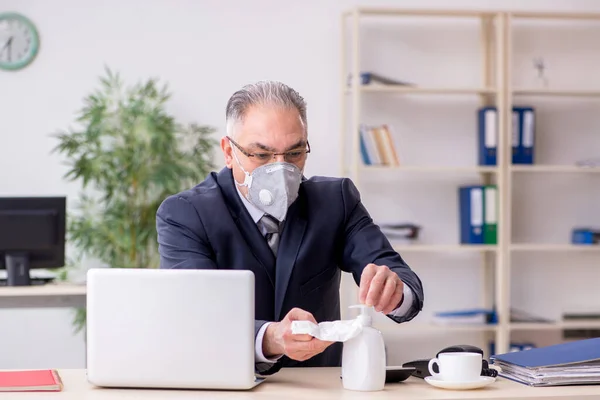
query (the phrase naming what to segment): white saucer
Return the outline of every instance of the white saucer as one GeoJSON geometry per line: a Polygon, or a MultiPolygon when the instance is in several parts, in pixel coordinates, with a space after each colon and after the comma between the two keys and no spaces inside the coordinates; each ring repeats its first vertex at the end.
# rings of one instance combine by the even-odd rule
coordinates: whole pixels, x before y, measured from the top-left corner
{"type": "Polygon", "coordinates": [[[466,382],[449,381],[445,381],[438,377],[434,376],[425,377],[425,381],[431,385],[437,387],[446,389],[457,390],[463,390],[480,388],[485,386],[496,381],[494,377],[481,376],[478,380],[466,382]]]}

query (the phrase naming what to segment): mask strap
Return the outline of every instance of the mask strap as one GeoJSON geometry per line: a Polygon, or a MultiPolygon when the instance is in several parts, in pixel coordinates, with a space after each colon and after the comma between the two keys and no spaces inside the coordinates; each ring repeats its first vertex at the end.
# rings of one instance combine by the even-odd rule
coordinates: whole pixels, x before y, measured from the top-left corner
{"type": "Polygon", "coordinates": [[[234,159],[235,157],[236,162],[242,171],[244,172],[245,176],[244,182],[241,184],[237,182],[234,177],[234,182],[239,186],[246,186],[250,188],[252,181],[252,176],[244,169],[239,160],[236,154],[235,149],[233,145],[230,140],[230,145],[232,148],[232,152],[234,159]]]}

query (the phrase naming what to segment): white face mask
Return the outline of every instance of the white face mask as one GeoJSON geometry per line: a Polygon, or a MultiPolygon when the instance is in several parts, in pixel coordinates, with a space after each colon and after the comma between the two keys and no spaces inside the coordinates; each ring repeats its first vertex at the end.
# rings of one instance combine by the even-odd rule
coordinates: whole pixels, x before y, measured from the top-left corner
{"type": "Polygon", "coordinates": [[[237,186],[248,186],[248,200],[260,210],[272,216],[281,222],[285,219],[289,206],[295,201],[298,196],[298,192],[302,177],[302,172],[298,167],[293,164],[285,162],[279,162],[266,164],[258,167],[250,174],[244,169],[238,159],[234,149],[232,149],[233,155],[238,165],[245,174],[244,183],[240,184],[236,181],[237,186]]]}

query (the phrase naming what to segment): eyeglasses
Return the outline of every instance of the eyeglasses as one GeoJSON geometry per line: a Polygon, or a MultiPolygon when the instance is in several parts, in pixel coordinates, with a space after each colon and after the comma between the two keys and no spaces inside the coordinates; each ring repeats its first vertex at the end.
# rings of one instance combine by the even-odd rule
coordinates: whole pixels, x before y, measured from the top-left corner
{"type": "Polygon", "coordinates": [[[259,151],[261,152],[250,153],[244,149],[238,144],[228,136],[226,137],[246,156],[249,157],[253,157],[259,163],[265,163],[273,159],[277,156],[282,155],[284,156],[285,161],[292,163],[300,162],[310,151],[310,145],[307,140],[307,149],[299,149],[281,153],[279,153],[268,151],[259,151]]]}

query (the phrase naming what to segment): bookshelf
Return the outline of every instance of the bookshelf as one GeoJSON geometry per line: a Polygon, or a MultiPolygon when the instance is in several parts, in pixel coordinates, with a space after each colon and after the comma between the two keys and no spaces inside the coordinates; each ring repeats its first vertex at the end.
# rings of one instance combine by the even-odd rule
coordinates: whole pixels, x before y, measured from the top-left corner
{"type": "MultiPolygon", "coordinates": [[[[492,94],[496,93],[495,89],[491,88],[478,88],[456,87],[450,87],[446,88],[438,87],[408,87],[400,85],[385,85],[387,86],[361,87],[357,90],[363,93],[386,93],[409,94],[425,94],[448,95],[469,95],[492,94]]],[[[356,89],[347,89],[345,93],[350,94],[356,89]]]]}
{"type": "MultiPolygon", "coordinates": [[[[513,62],[515,21],[523,19],[580,23],[600,20],[600,14],[575,13],[521,12],[490,10],[429,10],[390,8],[358,7],[341,14],[341,26],[340,101],[341,105],[340,136],[340,175],[351,177],[361,192],[374,179],[402,185],[402,178],[407,176],[421,180],[421,188],[435,181],[452,178],[459,185],[479,184],[496,186],[498,193],[497,209],[498,227],[496,244],[472,245],[446,241],[411,244],[390,242],[405,259],[412,255],[431,255],[455,258],[473,257],[480,266],[480,303],[472,307],[495,308],[498,314],[498,323],[491,325],[451,326],[416,321],[399,330],[386,323],[378,326],[384,333],[392,335],[397,332],[412,334],[417,338],[421,333],[450,331],[454,334],[484,334],[486,341],[495,341],[498,354],[509,350],[512,333],[518,331],[557,331],[568,328],[600,328],[600,322],[594,320],[566,321],[547,323],[519,323],[510,321],[512,280],[511,263],[518,254],[535,257],[539,254],[600,254],[600,247],[558,243],[515,242],[513,232],[515,179],[526,176],[536,179],[552,179],[557,176],[571,176],[594,179],[600,168],[582,167],[560,163],[512,164],[512,107],[524,102],[535,106],[537,101],[600,101],[600,88],[555,87],[533,88],[513,82],[514,67],[513,62]],[[466,165],[436,162],[419,164],[404,162],[401,156],[399,166],[365,165],[361,157],[360,128],[369,116],[366,105],[373,100],[386,98],[404,101],[417,101],[422,105],[429,99],[451,106],[465,98],[474,115],[477,107],[496,106],[498,119],[497,162],[496,166],[480,166],[476,161],[466,165]],[[464,83],[467,79],[456,79],[459,83],[453,86],[453,81],[428,85],[363,84],[357,77],[368,68],[363,66],[366,57],[373,57],[373,51],[363,42],[364,21],[386,27],[393,27],[407,22],[414,27],[420,18],[427,23],[436,24],[446,19],[450,21],[470,21],[477,26],[479,81],[464,83]]],[[[341,296],[342,318],[346,317],[346,306],[356,301],[357,291],[350,277],[344,276],[342,280],[341,296]]],[[[441,138],[452,133],[442,131],[429,134],[429,137],[441,138]]],[[[426,270],[426,266],[418,268],[408,262],[418,272],[426,270]]],[[[419,190],[412,190],[411,196],[419,197],[419,190]]],[[[545,139],[536,136],[536,143],[545,139]]],[[[476,152],[475,147],[464,150],[476,152]]],[[[370,204],[366,202],[367,209],[371,210],[370,204]]]]}
{"type": "Polygon", "coordinates": [[[580,173],[585,174],[596,173],[600,173],[600,167],[583,167],[567,165],[541,165],[519,166],[515,165],[510,168],[512,172],[537,173],[580,173]]]}
{"type": "Polygon", "coordinates": [[[491,245],[476,245],[460,244],[438,245],[395,245],[392,241],[392,244],[395,250],[401,253],[416,252],[428,252],[451,253],[460,252],[464,253],[469,252],[495,252],[498,247],[491,245]]]}

